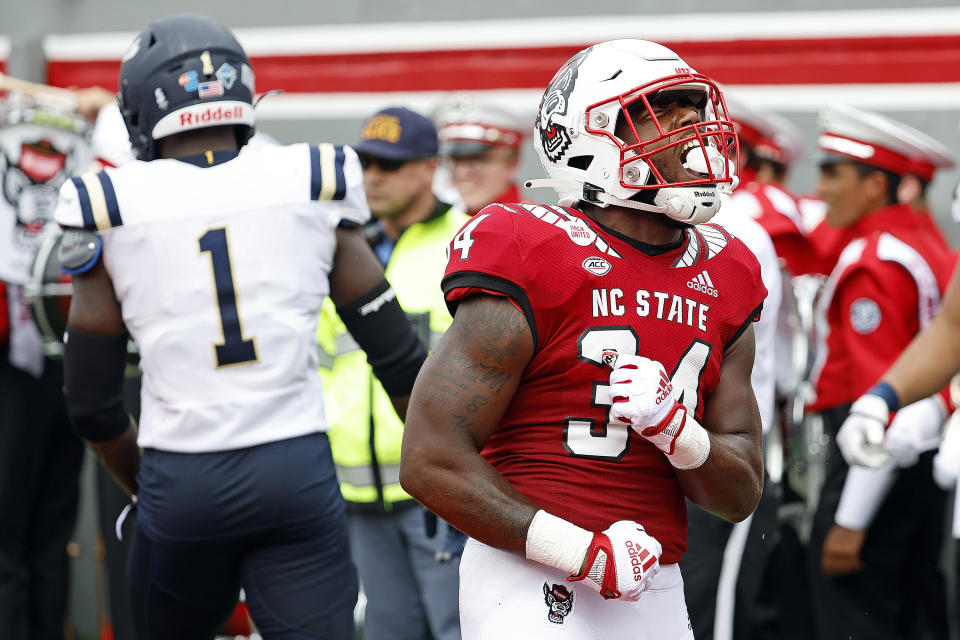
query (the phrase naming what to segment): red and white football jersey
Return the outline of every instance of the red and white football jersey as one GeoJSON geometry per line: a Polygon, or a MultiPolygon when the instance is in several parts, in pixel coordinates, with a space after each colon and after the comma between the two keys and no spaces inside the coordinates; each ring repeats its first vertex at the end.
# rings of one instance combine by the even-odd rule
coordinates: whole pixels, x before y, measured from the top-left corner
{"type": "Polygon", "coordinates": [[[952,273],[955,258],[929,230],[918,225],[910,205],[894,205],[861,218],[856,224],[841,231],[848,242],[841,252],[818,300],[816,315],[817,356],[810,376],[818,394],[809,408],[814,411],[826,410],[852,401],[870,388],[888,369],[917,333],[927,325],[940,306],[940,299],[952,273]]]}
{"type": "Polygon", "coordinates": [[[678,562],[686,547],[686,515],[684,497],[667,458],[652,444],[609,416],[609,373],[601,354],[606,350],[637,354],[662,362],[681,392],[680,400],[699,421],[709,397],[719,382],[724,353],[758,315],[766,293],[756,258],[744,244],[717,225],[690,226],[675,247],[648,246],[601,226],[577,210],[539,205],[489,205],[471,219],[451,241],[449,261],[442,286],[452,313],[459,301],[478,292],[506,296],[524,313],[534,334],[535,353],[502,420],[482,451],[483,456],[522,493],[545,510],[591,531],[602,531],[615,521],[627,519],[642,523],[663,545],[662,564],[678,562]]]}

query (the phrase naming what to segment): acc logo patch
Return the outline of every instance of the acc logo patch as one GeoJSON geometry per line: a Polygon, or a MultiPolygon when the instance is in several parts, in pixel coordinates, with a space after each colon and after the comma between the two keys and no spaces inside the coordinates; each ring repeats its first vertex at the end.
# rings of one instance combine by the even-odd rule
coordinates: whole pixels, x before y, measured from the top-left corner
{"type": "Polygon", "coordinates": [[[551,588],[546,582],[542,584],[545,602],[548,607],[548,619],[551,623],[561,625],[565,622],[565,618],[572,612],[574,601],[574,592],[568,590],[566,586],[558,584],[553,584],[551,588]]]}
{"type": "Polygon", "coordinates": [[[611,264],[603,258],[594,256],[583,260],[582,267],[589,272],[597,276],[602,276],[609,272],[611,268],[611,264]]]}
{"type": "Polygon", "coordinates": [[[850,308],[850,321],[851,325],[856,332],[860,334],[869,334],[878,328],[882,318],[882,314],[879,306],[874,300],[867,298],[858,298],[852,304],[850,308]]]}

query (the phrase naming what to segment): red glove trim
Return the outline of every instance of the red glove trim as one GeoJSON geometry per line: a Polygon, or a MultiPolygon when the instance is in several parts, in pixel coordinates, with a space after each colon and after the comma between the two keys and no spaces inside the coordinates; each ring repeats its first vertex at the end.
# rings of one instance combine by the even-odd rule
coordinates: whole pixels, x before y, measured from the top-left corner
{"type": "Polygon", "coordinates": [[[684,413],[683,420],[677,432],[671,440],[670,449],[665,455],[672,455],[675,449],[676,443],[686,424],[686,408],[674,399],[674,406],[665,418],[661,422],[656,425],[644,428],[641,432],[641,436],[648,437],[657,435],[669,426],[678,411],[683,410],[684,413]]]}
{"type": "Polygon", "coordinates": [[[604,569],[604,576],[600,592],[604,599],[620,599],[621,593],[617,588],[616,566],[611,542],[605,533],[594,533],[588,553],[587,561],[582,572],[574,576],[567,577],[567,581],[581,581],[588,575],[594,564],[598,554],[602,549],[606,554],[606,561],[604,569]]]}

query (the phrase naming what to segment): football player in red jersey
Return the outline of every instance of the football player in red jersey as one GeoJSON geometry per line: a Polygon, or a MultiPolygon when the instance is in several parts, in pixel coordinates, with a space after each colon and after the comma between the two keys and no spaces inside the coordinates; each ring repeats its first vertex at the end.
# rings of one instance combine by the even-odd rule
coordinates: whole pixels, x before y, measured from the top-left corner
{"type": "Polygon", "coordinates": [[[753,323],[766,295],[756,258],[740,241],[708,221],[720,204],[720,193],[736,185],[736,135],[717,86],[663,46],[637,39],[598,43],[574,56],[560,69],[545,92],[534,131],[537,150],[549,178],[527,184],[557,188],[560,206],[494,204],[483,209],[453,238],[443,288],[455,320],[426,363],[412,394],[403,443],[400,481],[408,492],[471,537],[462,557],[460,595],[463,638],[530,637],[692,639],[678,563],[686,547],[685,497],[731,521],[746,519],[759,499],[762,483],[760,420],[750,381],[754,355],[753,323]]]}
{"type": "MultiPolygon", "coordinates": [[[[940,541],[943,530],[944,494],[933,485],[931,474],[933,452],[920,448],[887,465],[889,455],[860,445],[870,434],[860,428],[871,423],[856,420],[840,429],[847,415],[888,416],[898,409],[897,395],[883,386],[850,405],[878,379],[937,311],[955,260],[930,230],[918,225],[912,204],[897,204],[901,179],[926,166],[925,175],[932,176],[940,155],[923,133],[877,114],[837,105],[821,112],[819,146],[823,153],[817,191],[827,205],[826,220],[833,228],[842,230],[845,244],[817,302],[817,356],[810,376],[817,392],[809,410],[820,413],[831,440],[824,482],[814,518],[809,545],[814,617],[822,638],[868,638],[880,640],[913,637],[947,637],[945,595],[938,571],[940,541]],[[847,467],[841,452],[851,461],[884,468],[847,467]]],[[[898,412],[890,433],[901,433],[901,424],[914,434],[939,433],[946,412],[938,393],[898,412]]]]}

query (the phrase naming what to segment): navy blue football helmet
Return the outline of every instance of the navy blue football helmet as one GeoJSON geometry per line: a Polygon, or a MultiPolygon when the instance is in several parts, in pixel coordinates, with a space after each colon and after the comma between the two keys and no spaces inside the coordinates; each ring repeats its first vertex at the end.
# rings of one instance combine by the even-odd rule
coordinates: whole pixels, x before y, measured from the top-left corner
{"type": "Polygon", "coordinates": [[[230,29],[210,17],[197,14],[179,14],[160,19],[147,26],[136,38],[123,58],[117,100],[126,125],[131,143],[140,160],[154,160],[157,156],[157,139],[191,130],[214,126],[235,125],[239,146],[245,144],[253,134],[255,120],[253,103],[254,77],[248,57],[230,29]]]}

